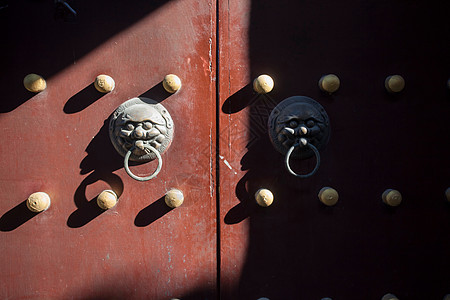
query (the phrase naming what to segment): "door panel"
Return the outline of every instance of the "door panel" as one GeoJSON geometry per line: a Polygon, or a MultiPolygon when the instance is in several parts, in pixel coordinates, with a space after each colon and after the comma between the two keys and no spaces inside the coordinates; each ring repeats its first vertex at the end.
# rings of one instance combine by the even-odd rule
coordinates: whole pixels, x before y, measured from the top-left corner
{"type": "MultiPolygon", "coordinates": [[[[221,273],[223,299],[320,299],[324,297],[335,299],[379,299],[389,291],[402,299],[442,299],[449,290],[449,274],[450,260],[444,249],[450,246],[449,206],[445,199],[450,169],[449,151],[450,105],[446,83],[449,77],[449,43],[448,4],[435,2],[431,5],[421,1],[325,1],[242,1],[230,3],[222,1],[219,14],[220,84],[220,167],[221,273]],[[274,106],[286,98],[295,95],[309,96],[323,105],[331,120],[331,139],[321,154],[322,163],[317,174],[307,179],[295,178],[285,170],[283,158],[270,143],[267,133],[267,119],[274,106]],[[260,74],[270,74],[276,84],[269,96],[255,96],[250,82],[260,74]],[[341,81],[341,88],[333,95],[322,93],[318,87],[319,77],[330,73],[338,74],[341,81]],[[384,87],[385,77],[394,74],[402,74],[406,81],[406,89],[398,95],[388,94],[384,87]],[[318,192],[324,186],[331,186],[339,192],[339,202],[333,207],[327,207],[318,201],[318,192]],[[381,202],[381,194],[390,187],[402,192],[403,202],[399,207],[389,208],[381,202]],[[261,188],[271,189],[275,198],[274,203],[266,208],[259,207],[254,201],[254,193],[261,188]]],[[[314,168],[314,158],[304,161],[292,161],[293,169],[306,173],[314,168]]]]}
{"type": "MultiPolygon", "coordinates": [[[[76,22],[66,22],[53,16],[53,4],[31,1],[14,2],[2,11],[4,28],[8,28],[8,49],[2,49],[2,62],[11,73],[4,74],[1,125],[4,142],[0,147],[5,158],[1,163],[1,242],[2,262],[0,299],[62,299],[72,298],[95,299],[165,299],[184,296],[207,298],[216,296],[216,220],[214,187],[212,183],[215,156],[211,146],[215,141],[215,86],[213,64],[215,52],[215,3],[188,1],[159,1],[119,4],[108,1],[83,2],[77,1],[69,2],[78,14],[76,22]],[[156,179],[143,183],[131,179],[123,170],[123,159],[113,148],[108,135],[108,117],[124,101],[137,96],[151,98],[163,104],[171,114],[175,124],[175,136],[171,146],[163,155],[163,169],[156,179]],[[24,202],[30,194],[37,191],[47,192],[51,198],[51,207],[46,211],[36,215],[28,213],[24,202]],[[35,95],[23,90],[22,80],[27,73],[38,73],[47,79],[47,90],[35,95]],[[96,196],[104,189],[113,189],[120,197],[116,207],[104,212],[96,206],[96,196]],[[183,190],[185,197],[184,205],[176,209],[169,209],[164,202],[164,195],[171,187],[183,190]],[[109,94],[97,93],[92,83],[98,74],[109,74],[115,81],[115,89],[109,94]],[[169,73],[177,74],[182,80],[182,90],[172,95],[164,91],[160,81],[169,73]]],[[[134,173],[141,175],[152,173],[157,163],[151,163],[131,167],[134,173]]]]}
{"type": "MultiPolygon", "coordinates": [[[[404,1],[251,1],[137,1],[124,3],[67,1],[77,13],[76,18],[55,8],[53,1],[23,1],[0,6],[0,26],[7,28],[0,61],[4,72],[0,81],[3,94],[0,122],[4,139],[2,143],[0,221],[1,253],[0,298],[11,299],[256,299],[380,298],[389,291],[402,299],[441,299],[449,291],[450,260],[446,252],[450,245],[449,207],[444,195],[449,176],[450,96],[445,84],[450,76],[448,4],[438,2],[404,1]],[[163,169],[156,178],[144,183],[131,179],[123,169],[123,159],[110,143],[108,129],[110,115],[123,101],[140,96],[154,99],[166,107],[175,122],[175,135],[171,146],[163,155],[163,169]],[[284,157],[275,150],[267,136],[267,118],[274,107],[288,96],[305,95],[319,101],[331,118],[331,140],[322,152],[319,172],[308,179],[296,179],[285,170],[284,157]],[[26,210],[25,199],[35,191],[48,192],[53,202],[48,210],[37,215],[26,210]],[[47,78],[47,90],[35,95],[25,90],[21,81],[26,74],[35,72],[47,78]],[[339,75],[342,87],[331,96],[318,90],[318,79],[329,72],[339,75]],[[96,206],[96,196],[107,188],[119,194],[118,206],[104,212],[96,206]],[[251,81],[260,74],[271,74],[276,85],[268,95],[256,95],[251,81]],[[406,89],[398,94],[388,94],[384,87],[384,78],[397,73],[405,77],[406,89]],[[101,73],[113,77],[117,86],[110,94],[97,93],[92,80],[101,73]],[[326,185],[337,189],[340,199],[334,207],[321,205],[316,194],[326,185]],[[173,210],[166,206],[163,195],[173,187],[184,191],[184,205],[173,210]],[[399,189],[404,200],[396,209],[382,204],[381,193],[388,188],[399,189]],[[182,79],[182,89],[173,95],[165,92],[160,81],[171,72],[182,79]],[[276,201],[265,209],[255,204],[254,195],[259,188],[271,189],[276,201]]],[[[314,167],[315,160],[292,161],[293,169],[306,173],[314,167]]],[[[150,174],[156,167],[156,162],[131,167],[136,175],[150,174]]]]}

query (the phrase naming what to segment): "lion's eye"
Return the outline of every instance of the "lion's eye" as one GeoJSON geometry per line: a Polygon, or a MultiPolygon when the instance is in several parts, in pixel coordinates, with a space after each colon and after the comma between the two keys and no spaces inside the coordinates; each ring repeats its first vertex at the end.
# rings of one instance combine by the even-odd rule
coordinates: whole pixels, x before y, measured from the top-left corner
{"type": "Polygon", "coordinates": [[[147,121],[148,122],[144,122],[143,124],[143,128],[147,130],[151,129],[153,127],[152,123],[147,121]]]}
{"type": "Polygon", "coordinates": [[[298,122],[296,121],[290,121],[289,126],[292,128],[296,128],[298,126],[298,122]]]}
{"type": "Polygon", "coordinates": [[[315,124],[314,120],[308,120],[306,123],[307,127],[311,128],[315,126],[315,124]]]}
{"type": "Polygon", "coordinates": [[[126,129],[129,130],[134,130],[134,125],[130,123],[129,122],[126,126],[126,129]]]}

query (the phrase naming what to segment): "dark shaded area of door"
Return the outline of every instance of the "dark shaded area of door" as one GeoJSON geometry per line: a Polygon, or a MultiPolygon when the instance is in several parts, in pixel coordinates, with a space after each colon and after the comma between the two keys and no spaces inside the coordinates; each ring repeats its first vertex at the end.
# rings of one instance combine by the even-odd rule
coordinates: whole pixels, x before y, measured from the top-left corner
{"type": "MultiPolygon", "coordinates": [[[[450,183],[450,144],[450,99],[446,85],[450,70],[450,26],[449,19],[450,3],[435,1],[281,1],[252,1],[249,38],[252,79],[261,74],[272,74],[276,86],[270,97],[277,102],[294,95],[305,95],[313,98],[323,105],[331,119],[331,140],[322,153],[322,165],[316,175],[308,179],[298,179],[288,174],[283,165],[283,157],[272,147],[266,133],[248,145],[248,151],[241,161],[242,169],[248,171],[237,185],[236,195],[251,195],[264,184],[273,191],[276,200],[270,208],[254,210],[250,217],[249,248],[239,287],[233,294],[240,299],[320,299],[324,297],[335,299],[379,299],[389,291],[401,299],[442,299],[450,290],[450,257],[446,251],[450,246],[450,205],[445,200],[444,192],[450,183]],[[319,77],[329,73],[337,74],[341,80],[341,89],[333,96],[322,94],[318,88],[319,77]],[[399,73],[406,79],[406,89],[398,95],[389,95],[384,89],[384,78],[399,73]],[[334,187],[340,194],[340,200],[335,207],[326,207],[318,201],[317,192],[324,186],[334,187]],[[387,187],[401,190],[404,202],[392,210],[381,203],[381,194],[387,187]]],[[[256,130],[267,123],[258,117],[258,105],[269,105],[270,101],[256,101],[251,109],[249,126],[256,130]]],[[[295,168],[306,173],[315,165],[313,160],[293,164],[295,168]]]]}
{"type": "MultiPolygon", "coordinates": [[[[66,16],[65,12],[61,13],[61,5],[55,5],[55,1],[33,0],[20,0],[16,1],[10,1],[0,9],[0,28],[2,28],[2,46],[0,50],[0,66],[2,70],[9,70],[0,74],[0,90],[8,91],[7,96],[3,98],[0,104],[0,112],[10,112],[35,95],[23,87],[22,79],[29,73],[36,73],[48,79],[69,66],[74,64],[84,56],[115,35],[126,29],[170,0],[146,1],[142,0],[130,1],[109,1],[105,0],[93,1],[67,0],[67,2],[77,13],[76,17],[66,16]]],[[[109,59],[105,56],[105,65],[109,59]]],[[[79,108],[67,107],[74,110],[79,108]]]]}

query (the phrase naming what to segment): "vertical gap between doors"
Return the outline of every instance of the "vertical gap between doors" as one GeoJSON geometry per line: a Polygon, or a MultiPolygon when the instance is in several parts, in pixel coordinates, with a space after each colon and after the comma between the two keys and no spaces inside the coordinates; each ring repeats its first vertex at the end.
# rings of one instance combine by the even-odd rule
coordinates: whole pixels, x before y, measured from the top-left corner
{"type": "Polygon", "coordinates": [[[220,168],[219,164],[220,160],[219,158],[220,152],[220,129],[220,73],[220,31],[219,27],[220,17],[220,0],[215,0],[216,8],[216,66],[215,64],[216,70],[216,78],[215,82],[216,90],[216,117],[215,160],[216,164],[215,173],[215,185],[216,207],[216,239],[217,243],[216,248],[216,264],[217,284],[217,294],[216,298],[219,299],[221,298],[221,239],[220,204],[220,168]]]}

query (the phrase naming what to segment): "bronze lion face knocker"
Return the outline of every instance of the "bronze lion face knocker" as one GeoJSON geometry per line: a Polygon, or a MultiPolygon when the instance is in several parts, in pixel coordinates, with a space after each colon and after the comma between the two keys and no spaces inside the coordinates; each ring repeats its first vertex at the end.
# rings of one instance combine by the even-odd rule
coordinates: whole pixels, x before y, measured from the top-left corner
{"type": "Polygon", "coordinates": [[[139,181],[146,181],[155,177],[160,171],[162,167],[162,160],[161,156],[167,149],[170,145],[173,138],[174,128],[173,120],[166,108],[162,105],[151,99],[140,97],[128,100],[119,106],[115,111],[111,117],[109,127],[109,136],[115,148],[124,158],[124,166],[128,175],[139,181]],[[158,166],[156,170],[152,175],[145,177],[140,177],[133,174],[129,168],[128,161],[147,162],[158,158],[158,166]]]}
{"type": "Polygon", "coordinates": [[[311,176],[316,173],[320,165],[320,157],[319,150],[323,148],[328,142],[330,134],[330,128],[329,119],[323,107],[317,102],[309,97],[301,96],[295,96],[286,99],[279,103],[272,111],[268,120],[269,134],[272,143],[277,150],[284,155],[286,155],[285,166],[290,173],[301,178],[306,178],[311,176]],[[316,155],[316,165],[313,171],[307,174],[303,175],[296,174],[291,168],[289,162],[291,156],[295,158],[303,159],[311,157],[316,155]]]}

